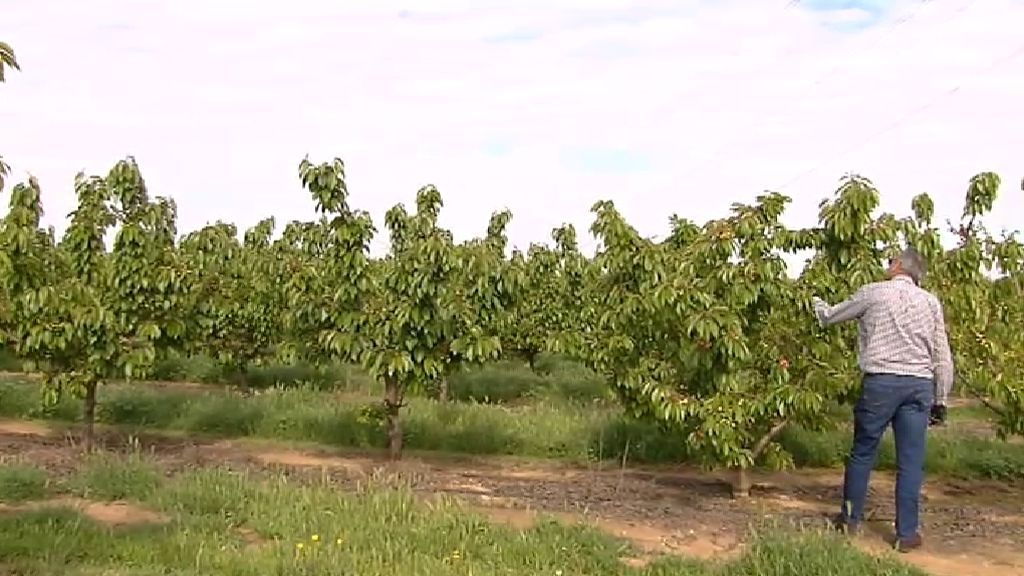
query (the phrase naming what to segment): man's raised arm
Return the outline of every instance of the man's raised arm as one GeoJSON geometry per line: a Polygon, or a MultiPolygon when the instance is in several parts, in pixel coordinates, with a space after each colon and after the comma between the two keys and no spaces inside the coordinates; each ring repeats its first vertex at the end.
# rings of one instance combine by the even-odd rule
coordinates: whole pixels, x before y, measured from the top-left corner
{"type": "Polygon", "coordinates": [[[859,318],[863,315],[868,308],[870,303],[867,291],[863,287],[850,298],[832,307],[820,298],[814,298],[813,303],[814,311],[819,323],[823,327],[859,318]]]}

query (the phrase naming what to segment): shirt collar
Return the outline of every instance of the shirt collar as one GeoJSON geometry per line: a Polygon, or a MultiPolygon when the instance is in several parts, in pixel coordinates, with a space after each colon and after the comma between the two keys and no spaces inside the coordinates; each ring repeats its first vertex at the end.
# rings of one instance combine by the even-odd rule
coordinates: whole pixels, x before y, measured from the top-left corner
{"type": "Polygon", "coordinates": [[[915,285],[917,284],[910,276],[901,274],[893,277],[890,281],[896,281],[908,283],[915,285]]]}

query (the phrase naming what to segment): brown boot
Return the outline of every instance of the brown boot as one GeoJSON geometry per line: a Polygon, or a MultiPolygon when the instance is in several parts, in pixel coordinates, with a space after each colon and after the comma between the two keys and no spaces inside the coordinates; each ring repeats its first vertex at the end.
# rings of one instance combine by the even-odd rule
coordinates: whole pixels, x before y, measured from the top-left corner
{"type": "Polygon", "coordinates": [[[920,548],[923,544],[923,538],[918,532],[913,535],[905,538],[897,538],[894,543],[894,547],[898,552],[905,553],[920,548]]]}

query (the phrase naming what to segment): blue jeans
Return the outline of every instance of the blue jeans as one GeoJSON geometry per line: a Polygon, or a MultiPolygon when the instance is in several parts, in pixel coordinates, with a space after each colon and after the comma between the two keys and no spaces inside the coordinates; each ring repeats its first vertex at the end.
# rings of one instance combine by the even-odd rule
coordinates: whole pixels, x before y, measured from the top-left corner
{"type": "Polygon", "coordinates": [[[930,411],[934,397],[933,380],[924,378],[881,374],[864,375],[861,397],[854,409],[854,441],[845,469],[842,519],[851,524],[862,522],[870,475],[875,463],[880,440],[891,422],[893,428],[898,469],[895,494],[896,508],[896,533],[898,538],[904,539],[915,535],[919,528],[919,504],[924,475],[926,441],[930,411]]]}

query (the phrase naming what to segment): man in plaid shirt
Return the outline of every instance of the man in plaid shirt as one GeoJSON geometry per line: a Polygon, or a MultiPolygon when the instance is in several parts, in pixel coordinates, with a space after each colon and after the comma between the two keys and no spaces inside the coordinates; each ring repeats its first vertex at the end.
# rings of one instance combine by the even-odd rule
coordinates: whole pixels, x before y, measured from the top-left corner
{"type": "Polygon", "coordinates": [[[843,505],[836,527],[856,533],[863,516],[870,474],[875,462],[878,446],[886,428],[892,424],[897,452],[896,517],[896,549],[905,551],[920,547],[923,541],[919,531],[919,505],[924,473],[927,426],[945,421],[946,403],[953,381],[953,365],[941,304],[935,296],[919,287],[926,271],[923,259],[916,249],[908,248],[890,262],[886,281],[866,285],[845,302],[832,306],[816,298],[814,302],[814,313],[822,327],[856,319],[859,331],[859,364],[864,377],[861,396],[854,409],[854,441],[845,469],[843,505]]]}

